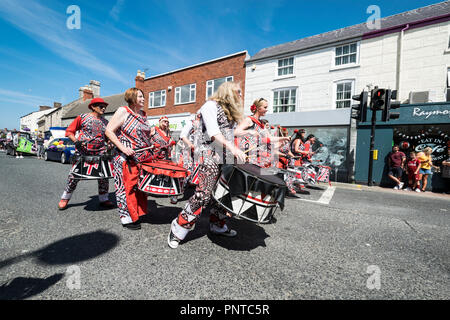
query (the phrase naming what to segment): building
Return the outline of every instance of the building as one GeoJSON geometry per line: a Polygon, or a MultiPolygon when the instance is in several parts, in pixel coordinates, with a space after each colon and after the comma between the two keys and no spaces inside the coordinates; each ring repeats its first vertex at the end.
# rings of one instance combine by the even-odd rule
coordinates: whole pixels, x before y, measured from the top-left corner
{"type": "Polygon", "coordinates": [[[52,111],[52,108],[49,106],[40,106],[38,111],[33,112],[21,117],[20,120],[20,130],[25,130],[25,129],[29,130],[31,134],[37,133],[39,129],[38,126],[38,119],[43,116],[44,116],[52,111]]]}
{"type": "Polygon", "coordinates": [[[186,123],[192,116],[216,90],[224,81],[233,81],[241,83],[243,89],[245,86],[245,60],[249,58],[247,51],[242,51],[236,53],[176,70],[146,78],[140,71],[135,79],[137,88],[142,89],[145,95],[145,111],[150,124],[157,124],[161,115],[168,116],[172,133],[175,137],[186,123]]]}
{"type": "Polygon", "coordinates": [[[89,85],[83,86],[79,88],[78,93],[78,98],[70,103],[63,105],[55,103],[54,108],[49,112],[41,116],[37,121],[37,125],[40,132],[44,133],[48,133],[51,127],[62,127],[66,126],[64,121],[62,120],[65,114],[84,102],[92,99],[100,95],[100,81],[91,80],[89,85]]]}
{"type": "Polygon", "coordinates": [[[387,17],[380,20],[381,29],[373,31],[367,23],[359,24],[263,49],[246,61],[245,105],[250,106],[254,99],[261,97],[267,98],[269,102],[269,114],[265,117],[272,123],[288,127],[291,132],[296,128],[301,127],[317,136],[323,146],[316,156],[332,167],[332,180],[345,181],[354,180],[354,176],[357,133],[355,123],[350,121],[352,96],[364,90],[376,86],[398,90],[398,95],[402,102],[416,103],[447,101],[448,71],[450,65],[449,38],[450,3],[448,1],[387,17]]]}
{"type": "MultiPolygon", "coordinates": [[[[65,127],[69,126],[78,115],[91,112],[88,106],[91,100],[91,99],[79,102],[73,106],[65,112],[61,119],[61,126],[65,127]]],[[[109,104],[106,109],[104,115],[105,119],[110,120],[113,115],[118,108],[122,106],[127,105],[124,99],[124,93],[113,95],[110,96],[102,97],[103,100],[109,104]]]]}

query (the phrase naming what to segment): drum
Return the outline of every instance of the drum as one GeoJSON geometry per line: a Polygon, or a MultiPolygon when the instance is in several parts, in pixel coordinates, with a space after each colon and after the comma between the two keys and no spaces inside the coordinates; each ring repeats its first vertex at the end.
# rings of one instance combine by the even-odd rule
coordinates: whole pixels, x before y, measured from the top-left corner
{"type": "Polygon", "coordinates": [[[169,160],[160,160],[158,161],[146,162],[139,164],[139,168],[138,189],[141,191],[153,196],[177,196],[184,193],[183,186],[183,180],[188,176],[188,171],[183,167],[169,160]]]}
{"type": "Polygon", "coordinates": [[[327,183],[331,186],[330,177],[330,172],[331,168],[332,167],[319,165],[318,167],[317,174],[317,181],[327,183]]]}
{"type": "Polygon", "coordinates": [[[222,165],[222,173],[212,192],[213,197],[221,207],[232,213],[236,218],[240,218],[257,223],[269,223],[279,206],[283,211],[284,205],[284,199],[287,189],[282,173],[276,172],[266,175],[260,173],[267,173],[268,169],[263,169],[253,164],[229,165],[222,165]]]}
{"type": "Polygon", "coordinates": [[[113,178],[113,170],[112,157],[109,153],[104,155],[90,156],[84,155],[80,155],[72,157],[72,164],[71,173],[75,179],[81,180],[85,180],[108,179],[113,178]]]}

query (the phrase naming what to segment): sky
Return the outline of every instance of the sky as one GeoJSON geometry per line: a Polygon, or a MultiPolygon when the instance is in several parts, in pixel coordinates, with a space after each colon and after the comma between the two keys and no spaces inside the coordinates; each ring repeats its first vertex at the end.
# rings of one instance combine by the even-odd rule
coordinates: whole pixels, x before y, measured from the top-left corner
{"type": "Polygon", "coordinates": [[[373,13],[366,11],[372,4],[380,7],[381,18],[406,11],[440,2],[436,0],[392,0],[386,1],[364,0],[213,0],[158,0],[98,0],[0,0],[0,128],[19,129],[20,117],[39,110],[40,105],[53,106],[54,101],[66,104],[78,98],[78,89],[93,80],[101,81],[101,96],[107,96],[123,92],[130,87],[134,87],[137,70],[146,70],[146,77],[167,72],[241,51],[247,50],[250,56],[265,48],[353,25],[366,22],[373,13]],[[79,15],[71,9],[71,4],[79,7],[79,15]]]}

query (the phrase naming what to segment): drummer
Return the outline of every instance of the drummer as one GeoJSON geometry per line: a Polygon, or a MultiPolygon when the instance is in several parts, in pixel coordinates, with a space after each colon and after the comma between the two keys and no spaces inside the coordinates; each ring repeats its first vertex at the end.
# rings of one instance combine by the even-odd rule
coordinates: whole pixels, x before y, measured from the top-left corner
{"type": "Polygon", "coordinates": [[[290,145],[292,154],[297,158],[294,160],[292,164],[297,167],[301,166],[303,157],[307,156],[307,152],[305,151],[305,147],[304,145],[306,141],[305,134],[306,136],[306,131],[305,129],[301,129],[299,130],[295,130],[294,133],[295,134],[291,141],[290,145]]]}
{"type": "Polygon", "coordinates": [[[119,150],[119,154],[114,159],[114,174],[117,202],[120,220],[124,227],[133,230],[141,229],[139,218],[147,213],[147,195],[139,191],[134,188],[137,183],[139,172],[137,164],[140,162],[144,162],[153,158],[153,152],[149,149],[136,152],[137,150],[151,147],[150,133],[151,129],[146,120],[146,114],[142,109],[144,106],[144,94],[142,90],[135,88],[130,88],[125,93],[124,99],[129,105],[118,108],[109,123],[106,129],[106,135],[119,150]]]}
{"type": "Polygon", "coordinates": [[[261,119],[267,112],[268,108],[268,103],[266,99],[262,98],[255,100],[250,108],[252,115],[247,117],[242,121],[239,124],[235,130],[236,142],[241,149],[250,151],[250,147],[258,151],[259,156],[249,156],[249,162],[262,167],[271,166],[270,158],[271,148],[271,143],[283,142],[284,141],[289,141],[290,137],[284,137],[282,136],[278,137],[271,135],[269,130],[267,129],[266,124],[269,125],[261,119]]]}
{"type": "MultiPolygon", "coordinates": [[[[203,210],[210,202],[212,195],[212,190],[220,176],[220,167],[222,152],[218,152],[215,146],[218,146],[220,150],[231,152],[240,162],[244,162],[246,155],[233,144],[233,126],[242,119],[242,96],[240,86],[234,82],[224,82],[213,95],[200,109],[197,113],[201,116],[200,121],[200,128],[205,128],[205,130],[196,130],[194,141],[198,152],[212,155],[204,158],[199,168],[199,183],[195,190],[194,194],[188,201],[184,208],[176,218],[171,222],[171,229],[168,236],[168,245],[172,248],[177,248],[179,244],[194,227],[200,216],[203,210]]],[[[225,222],[226,214],[224,209],[220,208],[218,204],[214,204],[211,209],[210,222],[210,231],[212,234],[232,237],[236,236],[237,232],[229,228],[225,222]]]]}
{"type": "MultiPolygon", "coordinates": [[[[77,116],[67,129],[65,135],[75,143],[76,151],[76,156],[91,155],[98,155],[105,150],[105,145],[106,139],[105,132],[108,122],[103,116],[108,104],[101,98],[93,98],[88,106],[91,112],[77,116]],[[78,132],[78,139],[75,137],[78,132]]],[[[70,173],[68,179],[66,186],[58,206],[60,210],[66,209],[73,193],[76,188],[79,181],[70,173]]],[[[109,184],[108,179],[98,179],[98,188],[100,207],[111,208],[115,206],[109,199],[108,194],[109,184]]]]}
{"type": "MultiPolygon", "coordinates": [[[[169,124],[169,120],[167,116],[162,116],[159,120],[159,125],[151,128],[151,132],[150,134],[151,138],[150,142],[154,145],[159,145],[160,147],[154,150],[155,155],[155,159],[164,160],[170,160],[172,152],[176,143],[172,138],[170,133],[169,124]]],[[[177,203],[177,196],[170,197],[170,201],[173,205],[177,203]]]]}

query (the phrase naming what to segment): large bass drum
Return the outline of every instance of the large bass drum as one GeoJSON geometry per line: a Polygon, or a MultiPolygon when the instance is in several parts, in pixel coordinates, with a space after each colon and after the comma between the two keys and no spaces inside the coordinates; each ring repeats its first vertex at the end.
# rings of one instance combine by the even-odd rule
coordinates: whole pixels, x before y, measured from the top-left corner
{"type": "Polygon", "coordinates": [[[139,164],[139,171],[138,188],[139,190],[152,196],[164,196],[162,197],[177,196],[184,193],[183,186],[183,180],[188,176],[188,171],[180,165],[168,160],[161,160],[157,161],[146,162],[139,164]]]}
{"type": "Polygon", "coordinates": [[[263,169],[253,164],[242,164],[240,165],[223,165],[221,175],[213,190],[212,194],[217,203],[228,211],[232,213],[234,217],[243,219],[257,223],[269,223],[274,215],[279,206],[283,211],[284,205],[284,199],[287,189],[282,174],[276,171],[268,175],[270,169],[263,169]]]}
{"type": "Polygon", "coordinates": [[[113,178],[112,154],[105,154],[103,155],[78,155],[73,157],[72,162],[72,167],[70,172],[75,179],[82,180],[88,180],[109,179],[113,178]]]}

